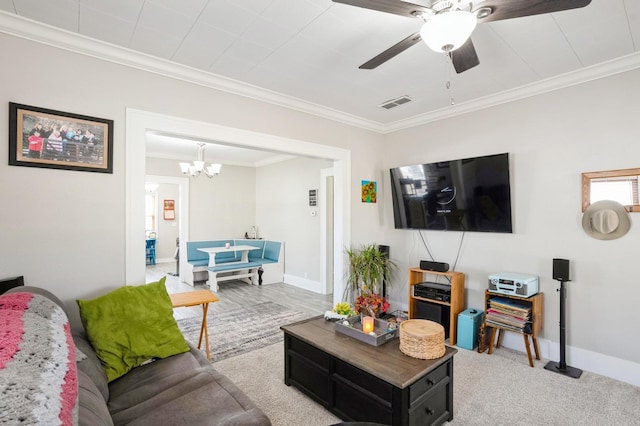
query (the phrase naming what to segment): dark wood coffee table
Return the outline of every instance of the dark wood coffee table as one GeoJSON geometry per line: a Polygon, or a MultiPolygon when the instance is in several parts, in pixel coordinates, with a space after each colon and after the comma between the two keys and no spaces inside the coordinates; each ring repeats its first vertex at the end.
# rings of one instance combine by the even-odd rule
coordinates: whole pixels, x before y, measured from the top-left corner
{"type": "Polygon", "coordinates": [[[399,425],[421,426],[442,424],[453,419],[453,356],[458,350],[447,346],[444,357],[433,360],[422,360],[410,357],[400,352],[398,338],[377,347],[367,344],[335,331],[335,324],[320,316],[283,326],[285,351],[285,385],[294,386],[343,420],[375,422],[394,426],[399,425]]]}

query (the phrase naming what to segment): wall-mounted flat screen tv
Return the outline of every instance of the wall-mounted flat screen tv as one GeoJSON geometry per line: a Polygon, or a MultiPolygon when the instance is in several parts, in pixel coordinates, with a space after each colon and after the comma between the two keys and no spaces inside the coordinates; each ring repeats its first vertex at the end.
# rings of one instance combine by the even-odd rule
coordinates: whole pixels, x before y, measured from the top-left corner
{"type": "Polygon", "coordinates": [[[509,157],[507,153],[426,164],[399,167],[390,169],[395,229],[449,230],[462,231],[512,233],[512,222],[510,188],[509,157]]]}

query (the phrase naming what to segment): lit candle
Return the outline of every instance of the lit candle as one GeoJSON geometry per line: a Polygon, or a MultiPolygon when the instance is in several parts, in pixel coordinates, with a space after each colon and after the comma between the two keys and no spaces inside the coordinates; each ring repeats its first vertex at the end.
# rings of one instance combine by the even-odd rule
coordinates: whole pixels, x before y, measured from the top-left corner
{"type": "Polygon", "coordinates": [[[363,332],[368,334],[374,331],[374,324],[375,318],[368,316],[363,316],[362,318],[363,332]]]}

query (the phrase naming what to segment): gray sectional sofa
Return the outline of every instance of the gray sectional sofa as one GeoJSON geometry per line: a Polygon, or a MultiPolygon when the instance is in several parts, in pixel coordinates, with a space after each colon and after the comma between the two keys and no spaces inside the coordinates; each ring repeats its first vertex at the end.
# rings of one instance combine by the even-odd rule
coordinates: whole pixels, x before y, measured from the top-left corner
{"type": "MultiPolygon", "coordinates": [[[[120,378],[108,383],[103,367],[84,331],[77,330],[72,332],[76,352],[78,393],[77,416],[80,425],[265,425],[271,424],[266,415],[232,382],[213,368],[201,351],[190,346],[190,351],[151,362],[133,369],[120,378]]],[[[8,292],[29,292],[46,296],[64,309],[64,305],[57,297],[46,290],[35,287],[17,287],[8,292]]]]}

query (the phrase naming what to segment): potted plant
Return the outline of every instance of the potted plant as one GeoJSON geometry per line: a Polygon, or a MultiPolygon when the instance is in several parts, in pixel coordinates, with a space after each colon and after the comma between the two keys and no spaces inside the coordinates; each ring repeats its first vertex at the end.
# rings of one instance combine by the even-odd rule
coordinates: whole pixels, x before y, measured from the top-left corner
{"type": "Polygon", "coordinates": [[[362,245],[359,249],[352,248],[345,250],[349,260],[349,269],[345,291],[344,300],[354,300],[356,313],[377,316],[387,311],[389,305],[382,292],[382,282],[390,283],[392,274],[397,265],[384,253],[379,250],[376,244],[362,245]]]}

